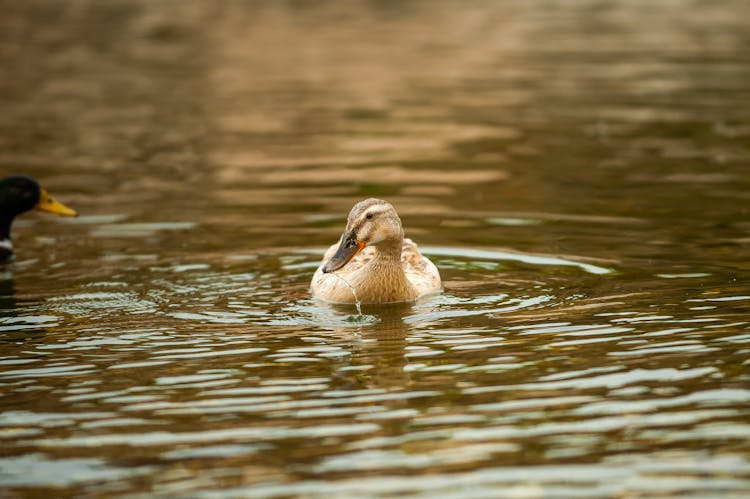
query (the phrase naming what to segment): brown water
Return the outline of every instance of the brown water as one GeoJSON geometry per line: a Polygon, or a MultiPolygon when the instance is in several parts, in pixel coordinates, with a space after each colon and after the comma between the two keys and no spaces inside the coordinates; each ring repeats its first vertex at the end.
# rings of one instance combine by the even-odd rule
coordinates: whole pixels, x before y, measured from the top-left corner
{"type": "Polygon", "coordinates": [[[29,173],[83,216],[69,220],[28,213],[13,227],[17,258],[0,281],[0,496],[383,497],[742,497],[750,492],[750,4],[741,0],[424,2],[51,1],[3,2],[0,24],[0,173],[29,173]],[[307,285],[324,249],[340,236],[349,207],[373,194],[393,202],[413,237],[440,268],[446,291],[414,305],[363,308],[328,306],[310,299],[307,285]]]}

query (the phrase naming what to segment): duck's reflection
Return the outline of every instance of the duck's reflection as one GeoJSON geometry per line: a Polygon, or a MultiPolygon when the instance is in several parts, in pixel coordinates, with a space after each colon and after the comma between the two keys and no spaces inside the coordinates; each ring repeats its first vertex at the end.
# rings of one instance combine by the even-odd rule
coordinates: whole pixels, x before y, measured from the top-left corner
{"type": "Polygon", "coordinates": [[[19,303],[13,277],[12,270],[8,264],[4,265],[0,263],[0,342],[14,343],[23,342],[43,336],[47,331],[42,328],[31,327],[27,324],[22,324],[22,327],[18,327],[19,323],[24,323],[23,315],[27,315],[23,310],[23,303],[19,303]]]}
{"type": "Polygon", "coordinates": [[[0,317],[14,317],[16,314],[16,304],[13,279],[11,270],[5,265],[0,264],[0,317]]]}
{"type": "Polygon", "coordinates": [[[363,307],[363,313],[376,316],[380,320],[368,327],[363,327],[360,334],[363,340],[360,344],[360,349],[353,357],[353,361],[372,365],[370,383],[374,387],[388,389],[407,388],[411,386],[412,382],[411,376],[406,369],[408,362],[406,357],[408,333],[409,328],[404,319],[413,313],[413,306],[409,304],[394,304],[385,306],[369,307],[363,307]]]}
{"type": "Polygon", "coordinates": [[[343,336],[357,335],[359,341],[353,343],[348,368],[354,370],[362,370],[358,378],[359,382],[369,388],[378,388],[388,390],[409,390],[413,384],[413,380],[407,367],[409,363],[407,356],[410,332],[414,331],[414,320],[416,316],[432,311],[435,307],[426,302],[379,305],[362,305],[362,315],[350,315],[354,307],[341,305],[328,305],[330,310],[347,315],[360,322],[359,326],[338,327],[333,330],[343,336]]]}

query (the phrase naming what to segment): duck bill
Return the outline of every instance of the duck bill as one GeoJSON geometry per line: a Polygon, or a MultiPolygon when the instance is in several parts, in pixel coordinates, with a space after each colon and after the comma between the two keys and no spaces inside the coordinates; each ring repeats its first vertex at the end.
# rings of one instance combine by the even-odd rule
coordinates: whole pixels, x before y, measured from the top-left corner
{"type": "Polygon", "coordinates": [[[64,216],[77,216],[77,212],[54,199],[45,189],[41,189],[39,201],[35,207],[36,209],[64,216]]]}
{"type": "Polygon", "coordinates": [[[342,239],[341,243],[334,255],[331,258],[324,266],[322,270],[325,273],[335,272],[343,267],[367,245],[364,242],[356,240],[353,236],[349,236],[345,235],[342,239]]]}

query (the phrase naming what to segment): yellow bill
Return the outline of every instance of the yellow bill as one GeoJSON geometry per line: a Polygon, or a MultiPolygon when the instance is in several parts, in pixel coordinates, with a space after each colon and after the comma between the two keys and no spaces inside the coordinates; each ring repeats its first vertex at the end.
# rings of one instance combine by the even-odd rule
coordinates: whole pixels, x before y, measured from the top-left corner
{"type": "Polygon", "coordinates": [[[43,187],[40,191],[40,196],[39,201],[35,207],[36,209],[64,216],[77,216],[77,212],[54,199],[43,187]]]}

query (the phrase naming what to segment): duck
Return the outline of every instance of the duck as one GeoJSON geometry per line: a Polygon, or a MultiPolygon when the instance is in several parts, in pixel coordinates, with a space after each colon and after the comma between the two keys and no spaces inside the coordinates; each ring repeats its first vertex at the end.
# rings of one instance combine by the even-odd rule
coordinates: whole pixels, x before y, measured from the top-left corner
{"type": "Polygon", "coordinates": [[[421,297],[442,291],[442,283],[438,269],[430,260],[421,254],[417,245],[405,236],[401,220],[392,204],[378,198],[370,198],[356,203],[349,213],[345,230],[339,241],[328,249],[312,278],[310,289],[312,296],[327,302],[346,304],[382,304],[414,301],[421,297]]]}
{"type": "Polygon", "coordinates": [[[0,264],[9,260],[13,257],[13,247],[10,234],[12,224],[16,216],[31,210],[36,209],[64,216],[77,216],[77,212],[56,200],[33,178],[21,175],[15,175],[0,179],[0,264]]]}

